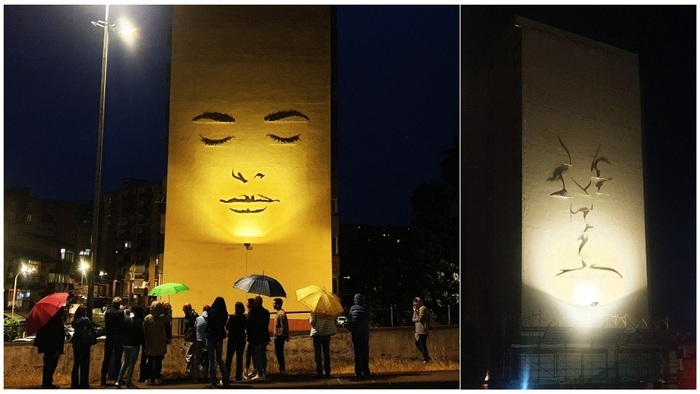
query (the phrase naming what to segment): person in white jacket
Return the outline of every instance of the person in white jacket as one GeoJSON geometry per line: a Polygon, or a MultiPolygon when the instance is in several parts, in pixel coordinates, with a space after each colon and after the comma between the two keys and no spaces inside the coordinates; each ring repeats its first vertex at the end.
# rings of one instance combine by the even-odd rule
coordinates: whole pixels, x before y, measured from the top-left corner
{"type": "Polygon", "coordinates": [[[421,352],[423,359],[423,363],[428,363],[431,359],[429,356],[427,345],[428,330],[428,321],[430,317],[430,312],[419,297],[415,297],[413,300],[413,315],[412,320],[415,326],[415,347],[421,352]]]}
{"type": "Polygon", "coordinates": [[[309,320],[311,327],[310,334],[313,340],[314,353],[316,368],[316,373],[315,378],[330,377],[331,373],[330,344],[331,336],[337,334],[334,317],[317,313],[311,313],[309,320]]]}

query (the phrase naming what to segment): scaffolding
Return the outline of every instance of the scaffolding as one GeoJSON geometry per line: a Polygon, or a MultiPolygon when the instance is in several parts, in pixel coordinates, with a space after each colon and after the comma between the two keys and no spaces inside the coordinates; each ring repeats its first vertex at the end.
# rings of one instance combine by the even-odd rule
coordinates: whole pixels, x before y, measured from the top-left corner
{"type": "Polygon", "coordinates": [[[688,334],[668,329],[668,324],[651,324],[647,322],[621,328],[605,326],[597,329],[584,330],[579,328],[549,326],[520,326],[510,345],[506,359],[506,379],[509,388],[672,388],[678,386],[678,348],[688,334]]]}

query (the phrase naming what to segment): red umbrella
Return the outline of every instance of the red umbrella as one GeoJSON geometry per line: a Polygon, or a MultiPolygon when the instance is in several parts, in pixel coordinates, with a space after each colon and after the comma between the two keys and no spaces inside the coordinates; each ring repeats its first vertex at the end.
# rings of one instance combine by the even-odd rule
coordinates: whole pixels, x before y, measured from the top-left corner
{"type": "Polygon", "coordinates": [[[43,298],[35,304],[26,320],[27,325],[26,328],[27,335],[31,335],[37,332],[41,328],[63,307],[67,300],[69,294],[64,292],[60,292],[51,294],[43,298]]]}

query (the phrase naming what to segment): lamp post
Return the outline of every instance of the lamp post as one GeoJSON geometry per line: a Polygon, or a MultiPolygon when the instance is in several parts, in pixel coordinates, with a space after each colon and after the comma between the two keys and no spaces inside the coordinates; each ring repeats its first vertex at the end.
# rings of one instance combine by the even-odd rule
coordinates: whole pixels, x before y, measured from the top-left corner
{"type": "Polygon", "coordinates": [[[13,295],[12,304],[11,318],[14,320],[14,312],[16,300],[17,296],[16,298],[17,281],[20,274],[25,274],[30,272],[33,271],[26,266],[27,265],[22,264],[20,271],[17,274],[14,279],[13,295]]]}
{"type": "MultiPolygon", "coordinates": [[[[91,238],[91,260],[93,268],[97,266],[99,245],[99,223],[101,188],[101,176],[104,122],[105,97],[106,89],[106,78],[109,38],[109,32],[112,27],[108,22],[109,18],[109,5],[105,5],[105,19],[90,22],[95,26],[103,29],[103,44],[100,93],[98,129],[97,148],[95,173],[94,192],[91,238]]],[[[93,275],[88,275],[87,316],[92,320],[92,313],[94,297],[94,280],[93,275]]]]}
{"type": "Polygon", "coordinates": [[[97,148],[95,174],[93,210],[91,238],[91,267],[94,267],[87,276],[88,280],[87,314],[89,318],[92,318],[92,310],[94,298],[94,280],[98,259],[100,232],[99,222],[101,191],[101,176],[104,124],[107,66],[109,42],[109,35],[110,31],[120,32],[130,34],[134,29],[122,29],[113,24],[109,24],[109,5],[105,5],[105,16],[104,20],[92,21],[92,25],[103,30],[103,44],[101,76],[98,130],[97,148]]]}

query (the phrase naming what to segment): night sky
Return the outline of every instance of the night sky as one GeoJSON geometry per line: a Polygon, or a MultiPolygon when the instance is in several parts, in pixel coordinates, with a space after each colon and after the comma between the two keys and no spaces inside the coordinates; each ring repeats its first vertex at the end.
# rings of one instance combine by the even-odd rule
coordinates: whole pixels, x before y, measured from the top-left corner
{"type": "Polygon", "coordinates": [[[639,54],[645,181],[645,202],[649,296],[652,315],[657,318],[669,316],[672,327],[696,327],[696,90],[696,6],[484,6],[480,7],[463,7],[462,58],[478,55],[485,45],[499,31],[498,24],[507,21],[508,15],[515,14],[639,54]]]}
{"type": "MultiPolygon", "coordinates": [[[[337,8],[337,59],[338,63],[337,100],[339,207],[341,222],[386,225],[408,225],[411,217],[410,195],[419,184],[440,180],[439,166],[445,151],[451,147],[459,127],[459,10],[457,6],[441,7],[398,6],[388,7],[347,6],[337,8]]],[[[4,154],[4,186],[31,186],[32,196],[85,203],[93,199],[97,134],[102,44],[102,31],[89,22],[104,18],[104,5],[55,6],[4,6],[4,79],[5,83],[4,154]]],[[[134,178],[156,181],[166,174],[167,118],[170,6],[110,6],[110,22],[118,22],[123,16],[140,29],[138,39],[131,49],[116,35],[110,35],[102,176],[102,191],[117,190],[121,178],[134,178]]]]}

